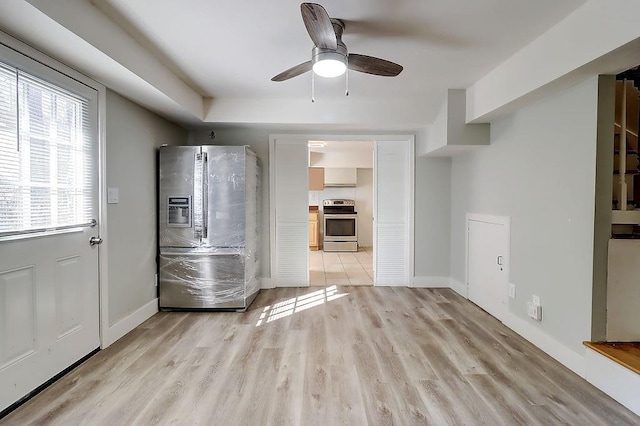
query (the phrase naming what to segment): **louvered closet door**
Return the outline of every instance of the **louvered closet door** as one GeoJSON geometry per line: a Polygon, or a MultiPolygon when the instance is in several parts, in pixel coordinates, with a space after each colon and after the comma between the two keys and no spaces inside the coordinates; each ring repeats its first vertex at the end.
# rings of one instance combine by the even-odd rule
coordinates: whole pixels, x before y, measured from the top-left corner
{"type": "Polygon", "coordinates": [[[411,229],[412,187],[412,148],[409,141],[377,141],[375,147],[375,199],[374,230],[375,284],[379,286],[406,286],[410,284],[411,229]]]}
{"type": "Polygon", "coordinates": [[[308,286],[309,282],[308,263],[308,250],[309,246],[308,233],[308,154],[306,141],[281,141],[275,140],[275,147],[275,249],[274,276],[276,280],[275,285],[279,287],[289,287],[308,286]]]}

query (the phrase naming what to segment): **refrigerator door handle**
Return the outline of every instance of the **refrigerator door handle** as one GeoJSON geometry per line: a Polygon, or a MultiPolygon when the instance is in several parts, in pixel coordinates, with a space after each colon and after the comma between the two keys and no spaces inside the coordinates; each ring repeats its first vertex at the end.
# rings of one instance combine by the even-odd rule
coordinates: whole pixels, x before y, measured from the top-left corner
{"type": "Polygon", "coordinates": [[[194,239],[201,239],[203,235],[203,213],[204,209],[203,202],[203,176],[204,170],[203,157],[203,153],[197,153],[195,158],[193,182],[194,186],[193,214],[194,234],[194,239]]]}
{"type": "Polygon", "coordinates": [[[202,238],[207,238],[208,234],[208,213],[209,215],[208,184],[209,179],[208,170],[208,157],[206,152],[202,153],[203,158],[202,179],[202,190],[203,206],[202,215],[203,219],[202,224],[202,238]]]}

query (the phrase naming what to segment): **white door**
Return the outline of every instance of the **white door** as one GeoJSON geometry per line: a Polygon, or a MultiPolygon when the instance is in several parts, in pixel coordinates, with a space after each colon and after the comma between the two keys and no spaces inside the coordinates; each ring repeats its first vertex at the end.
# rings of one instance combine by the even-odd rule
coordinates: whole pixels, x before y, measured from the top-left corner
{"type": "Polygon", "coordinates": [[[309,285],[308,253],[309,249],[308,182],[308,152],[307,141],[285,140],[272,140],[270,150],[272,154],[270,165],[272,171],[271,202],[275,209],[275,214],[272,218],[272,229],[275,229],[275,246],[272,245],[273,260],[272,265],[272,276],[275,280],[275,287],[296,287],[309,285]]]}
{"type": "Polygon", "coordinates": [[[0,412],[45,382],[99,347],[98,254],[98,246],[90,246],[89,239],[99,234],[98,226],[89,227],[90,220],[97,218],[98,180],[97,92],[58,74],[15,53],[0,50],[0,62],[9,65],[0,67],[0,151],[0,412]],[[11,65],[25,69],[38,78],[15,72],[11,65]],[[47,83],[63,88],[58,90],[47,83]]]}
{"type": "Polygon", "coordinates": [[[389,286],[406,286],[411,285],[413,233],[412,229],[413,215],[413,145],[411,141],[376,141],[375,145],[374,190],[374,285],[389,286]]]}
{"type": "Polygon", "coordinates": [[[507,309],[508,287],[508,250],[509,238],[508,221],[485,221],[481,219],[468,219],[467,223],[468,227],[468,257],[467,261],[468,275],[468,298],[473,302],[498,319],[503,320],[507,309]]]}

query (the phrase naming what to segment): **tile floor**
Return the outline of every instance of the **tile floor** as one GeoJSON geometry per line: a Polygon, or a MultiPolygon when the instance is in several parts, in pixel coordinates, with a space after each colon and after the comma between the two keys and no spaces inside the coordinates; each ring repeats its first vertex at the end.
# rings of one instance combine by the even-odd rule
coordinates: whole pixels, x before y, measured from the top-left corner
{"type": "Polygon", "coordinates": [[[358,252],[334,252],[310,251],[309,263],[310,265],[310,286],[350,285],[355,286],[373,286],[373,249],[370,247],[360,247],[358,252]]]}

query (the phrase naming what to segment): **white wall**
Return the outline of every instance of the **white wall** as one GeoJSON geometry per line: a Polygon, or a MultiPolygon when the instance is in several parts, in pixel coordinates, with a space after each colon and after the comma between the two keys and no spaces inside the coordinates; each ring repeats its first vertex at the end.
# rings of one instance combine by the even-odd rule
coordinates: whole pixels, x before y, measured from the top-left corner
{"type": "MultiPolygon", "coordinates": [[[[448,222],[450,211],[450,160],[418,158],[416,162],[415,202],[416,200],[415,241],[416,276],[449,276],[449,246],[450,236],[448,222]]],[[[269,239],[269,173],[268,169],[269,147],[269,134],[284,134],[292,132],[269,127],[241,127],[221,126],[213,129],[217,135],[213,141],[208,138],[211,128],[195,130],[189,133],[189,144],[194,145],[211,143],[225,145],[249,145],[257,153],[262,165],[263,209],[261,243],[263,258],[261,269],[263,278],[271,276],[268,260],[270,252],[269,239]]],[[[323,131],[322,134],[346,135],[351,134],[364,134],[368,132],[329,132],[323,131]]],[[[297,130],[295,134],[314,133],[318,132],[297,130]]],[[[419,132],[415,144],[422,143],[419,132]]],[[[391,135],[399,132],[390,132],[391,135]]]]}
{"type": "Polygon", "coordinates": [[[310,159],[309,166],[312,167],[337,168],[371,168],[374,162],[373,155],[373,142],[362,142],[362,144],[370,145],[369,149],[351,150],[344,150],[328,152],[310,152],[310,159]]]}
{"type": "Polygon", "coordinates": [[[106,172],[107,186],[119,188],[119,204],[107,204],[108,233],[105,237],[108,249],[109,305],[109,325],[113,325],[134,312],[157,297],[155,282],[157,245],[156,238],[157,203],[156,198],[156,149],[163,144],[187,144],[187,131],[135,104],[112,91],[108,90],[106,101],[106,172]]]}
{"type": "Polygon", "coordinates": [[[511,217],[511,282],[517,286],[517,297],[509,302],[509,313],[545,333],[577,354],[583,354],[582,340],[590,340],[593,274],[594,216],[597,105],[598,87],[596,77],[521,109],[491,123],[491,146],[455,159],[452,164],[452,238],[451,242],[452,278],[460,282],[465,281],[465,214],[471,212],[511,217]],[[543,321],[539,324],[526,316],[526,301],[531,300],[533,294],[542,297],[543,321]]]}
{"type": "Polygon", "coordinates": [[[584,4],[494,69],[467,89],[467,122],[488,122],[493,117],[510,112],[537,99],[553,95],[560,90],[599,74],[616,74],[637,65],[640,40],[640,28],[637,24],[637,17],[640,13],[640,3],[634,0],[588,0],[584,4]]]}

